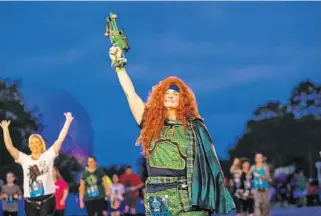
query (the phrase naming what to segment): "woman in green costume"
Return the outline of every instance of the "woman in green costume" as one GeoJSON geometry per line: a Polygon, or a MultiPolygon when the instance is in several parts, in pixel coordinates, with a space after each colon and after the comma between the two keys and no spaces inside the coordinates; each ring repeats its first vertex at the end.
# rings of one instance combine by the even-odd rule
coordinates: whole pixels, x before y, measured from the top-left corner
{"type": "MultiPolygon", "coordinates": [[[[175,77],[170,77],[162,81],[153,88],[146,105],[137,94],[133,85],[124,67],[114,67],[120,83],[128,101],[132,113],[141,130],[137,143],[142,145],[144,153],[147,159],[148,178],[146,182],[145,202],[146,215],[157,216],[183,216],[192,215],[190,216],[208,215],[213,213],[226,214],[235,208],[233,200],[230,194],[224,184],[224,178],[211,138],[205,125],[198,112],[195,96],[190,88],[181,80],[175,77]]],[[[110,48],[109,54],[113,65],[121,58],[121,49],[114,46],[110,48]]]]}

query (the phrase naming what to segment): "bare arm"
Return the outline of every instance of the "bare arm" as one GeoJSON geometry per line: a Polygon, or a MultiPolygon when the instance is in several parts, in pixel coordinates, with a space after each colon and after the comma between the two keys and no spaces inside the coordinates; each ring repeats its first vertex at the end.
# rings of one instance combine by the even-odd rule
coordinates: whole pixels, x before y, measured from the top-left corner
{"type": "Polygon", "coordinates": [[[84,198],[85,192],[85,182],[82,178],[80,181],[79,192],[79,201],[82,202],[84,198]]]}
{"type": "Polygon", "coordinates": [[[63,195],[62,202],[65,202],[68,196],[69,192],[69,191],[70,190],[66,189],[63,191],[63,195]]]}
{"type": "Polygon", "coordinates": [[[18,160],[19,155],[19,151],[14,147],[11,139],[9,129],[10,121],[2,121],[1,124],[1,126],[3,130],[3,137],[6,149],[15,160],[18,160]]]}
{"type": "Polygon", "coordinates": [[[66,119],[66,120],[62,129],[59,135],[57,140],[54,142],[53,147],[56,154],[58,154],[59,153],[63,143],[68,133],[71,123],[73,119],[71,113],[65,113],[66,119]]]}
{"type": "Polygon", "coordinates": [[[144,185],[145,184],[141,183],[138,185],[133,187],[133,190],[138,190],[144,186],[144,185]]]}
{"type": "Polygon", "coordinates": [[[269,166],[266,164],[264,164],[265,174],[263,177],[263,179],[270,181],[271,181],[270,171],[269,170],[269,166]]]}
{"type": "Polygon", "coordinates": [[[138,125],[141,123],[145,107],[145,104],[136,92],[132,82],[130,78],[127,73],[125,68],[117,68],[116,70],[119,81],[122,88],[126,96],[129,106],[134,117],[138,125]]]}
{"type": "Polygon", "coordinates": [[[250,174],[253,174],[253,172],[255,168],[255,167],[256,166],[252,165],[250,170],[250,174]]]}

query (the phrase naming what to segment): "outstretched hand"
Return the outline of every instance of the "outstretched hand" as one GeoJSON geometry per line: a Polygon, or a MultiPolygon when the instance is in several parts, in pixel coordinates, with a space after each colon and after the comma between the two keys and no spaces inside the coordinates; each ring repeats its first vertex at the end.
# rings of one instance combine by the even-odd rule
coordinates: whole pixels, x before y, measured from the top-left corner
{"type": "Polygon", "coordinates": [[[1,121],[0,125],[2,129],[7,129],[9,126],[11,122],[10,120],[5,120],[1,121]]]}
{"type": "Polygon", "coordinates": [[[122,57],[122,51],[123,53],[122,49],[115,45],[114,44],[111,48],[110,46],[109,52],[109,56],[111,60],[111,64],[113,68],[114,67],[118,65],[116,64],[123,63],[127,62],[127,60],[122,57]]]}
{"type": "Polygon", "coordinates": [[[66,121],[71,122],[72,122],[72,121],[74,118],[71,113],[72,112],[68,112],[64,113],[64,114],[66,118],[66,121]]]}

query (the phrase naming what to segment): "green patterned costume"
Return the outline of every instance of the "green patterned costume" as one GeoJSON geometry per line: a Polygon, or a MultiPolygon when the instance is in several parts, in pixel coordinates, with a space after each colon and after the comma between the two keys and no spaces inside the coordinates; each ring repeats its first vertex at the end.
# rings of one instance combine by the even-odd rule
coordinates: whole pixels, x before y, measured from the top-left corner
{"type": "Polygon", "coordinates": [[[234,209],[234,203],[229,193],[225,187],[222,172],[220,167],[209,135],[205,126],[201,120],[190,120],[185,133],[182,123],[178,121],[166,121],[159,140],[151,144],[150,156],[147,160],[148,178],[146,183],[147,187],[145,195],[145,203],[146,215],[159,216],[185,216],[192,215],[190,216],[208,215],[213,212],[220,213],[227,213],[234,209]]]}

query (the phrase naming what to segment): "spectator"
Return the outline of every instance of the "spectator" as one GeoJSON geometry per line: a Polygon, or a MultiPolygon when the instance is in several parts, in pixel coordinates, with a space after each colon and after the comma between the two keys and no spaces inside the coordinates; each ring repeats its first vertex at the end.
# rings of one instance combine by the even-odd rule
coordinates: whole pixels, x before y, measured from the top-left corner
{"type": "Polygon", "coordinates": [[[232,166],[231,171],[232,174],[234,174],[234,179],[237,177],[237,180],[233,180],[235,181],[235,185],[237,185],[235,188],[234,193],[233,193],[236,206],[236,211],[237,215],[243,216],[247,215],[249,216],[253,216],[254,210],[254,202],[253,195],[251,189],[251,183],[252,175],[250,171],[250,161],[246,158],[239,159],[237,159],[235,163],[232,164],[235,166],[237,165],[237,168],[232,166]]]}
{"type": "Polygon", "coordinates": [[[307,204],[308,206],[312,206],[319,203],[320,202],[319,195],[319,190],[318,181],[314,180],[311,178],[310,178],[306,187],[307,193],[307,204]]]}
{"type": "Polygon", "coordinates": [[[132,171],[132,167],[128,166],[126,169],[124,174],[120,176],[120,181],[125,187],[124,202],[125,200],[125,212],[127,213],[130,207],[130,212],[132,215],[136,215],[136,206],[139,195],[139,189],[143,187],[144,185],[139,175],[133,173],[132,171]]]}
{"type": "Polygon", "coordinates": [[[240,178],[242,174],[241,165],[239,158],[235,158],[233,161],[233,163],[230,169],[230,173],[233,175],[233,179],[230,181],[234,181],[230,183],[230,191],[232,195],[235,204],[236,210],[236,214],[237,216],[241,216],[242,215],[241,206],[241,202],[240,197],[237,196],[236,193],[240,186],[241,182],[240,178]]]}
{"type": "Polygon", "coordinates": [[[3,216],[18,216],[18,200],[22,200],[22,194],[21,190],[19,186],[15,184],[15,176],[12,172],[8,172],[6,176],[6,178],[7,184],[2,185],[1,188],[1,193],[0,198],[2,199],[3,209],[3,216]]]}
{"type": "Polygon", "coordinates": [[[124,199],[123,194],[125,193],[125,189],[124,185],[119,182],[119,178],[118,175],[114,174],[112,178],[113,184],[112,182],[111,188],[113,196],[113,198],[110,203],[111,207],[111,216],[120,216],[124,208],[124,199]]]}
{"type": "Polygon", "coordinates": [[[82,210],[86,205],[88,216],[102,216],[105,209],[105,197],[112,195],[111,192],[110,186],[105,179],[106,179],[105,173],[102,169],[97,167],[96,160],[93,156],[89,156],[87,161],[88,167],[84,172],[82,177],[80,181],[79,193],[79,197],[80,207],[82,210]]]}
{"type": "Polygon", "coordinates": [[[55,216],[64,216],[64,211],[66,207],[65,203],[68,196],[68,186],[67,184],[62,177],[58,169],[54,167],[53,171],[55,184],[55,191],[56,205],[56,209],[55,216]]]}
{"type": "Polygon", "coordinates": [[[296,200],[296,204],[297,202],[298,207],[305,205],[306,190],[305,186],[306,187],[307,180],[305,176],[304,175],[302,170],[301,169],[297,175],[296,173],[294,177],[295,181],[295,188],[293,192],[294,197],[296,200]]]}
{"type": "Polygon", "coordinates": [[[266,159],[261,153],[257,153],[255,156],[255,163],[256,164],[251,167],[251,172],[253,175],[253,191],[255,206],[255,215],[258,216],[269,216],[270,214],[270,203],[268,191],[270,178],[269,168],[266,163],[265,164],[266,159]]]}

